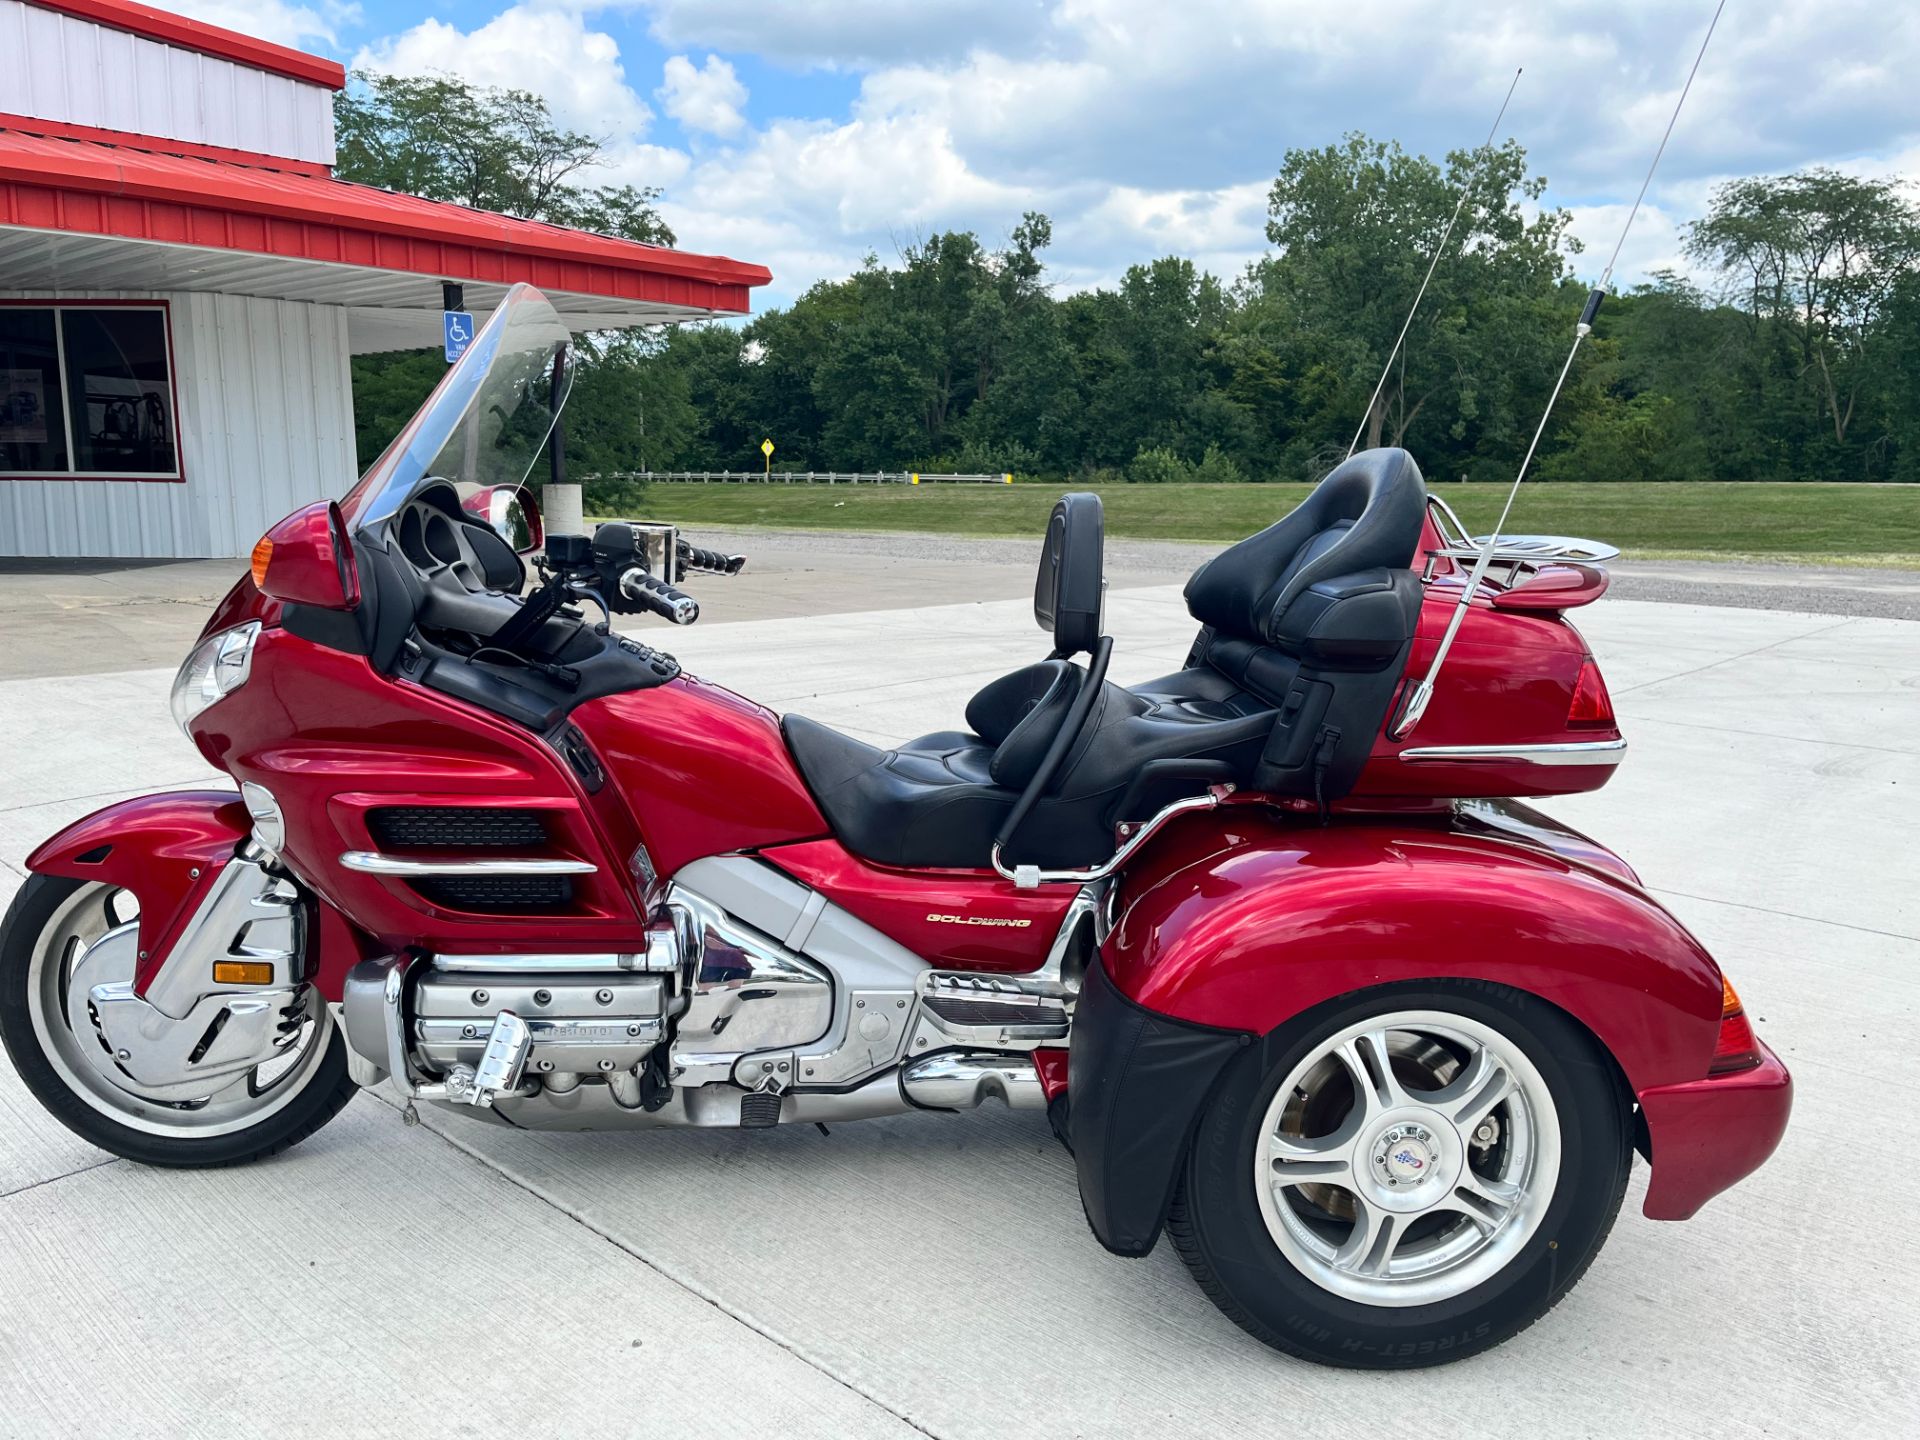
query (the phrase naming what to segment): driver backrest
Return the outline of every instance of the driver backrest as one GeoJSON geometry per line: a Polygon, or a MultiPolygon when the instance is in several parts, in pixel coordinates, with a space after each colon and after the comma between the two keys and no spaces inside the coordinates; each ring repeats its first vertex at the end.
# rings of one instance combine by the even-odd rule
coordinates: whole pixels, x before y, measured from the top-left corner
{"type": "Polygon", "coordinates": [[[1319,581],[1375,568],[1409,568],[1418,549],[1425,516],[1425,487],[1412,455],[1399,448],[1379,448],[1355,455],[1338,466],[1284,519],[1222,552],[1192,575],[1184,592],[1191,615],[1213,631],[1260,644],[1278,643],[1281,617],[1297,597],[1319,581]]]}
{"type": "Polygon", "coordinates": [[[1056,658],[1092,651],[1100,633],[1104,592],[1103,565],[1104,521],[1100,497],[1087,491],[1064,494],[1051,512],[1035,585],[1034,612],[1038,625],[1052,634],[1056,658]]]}

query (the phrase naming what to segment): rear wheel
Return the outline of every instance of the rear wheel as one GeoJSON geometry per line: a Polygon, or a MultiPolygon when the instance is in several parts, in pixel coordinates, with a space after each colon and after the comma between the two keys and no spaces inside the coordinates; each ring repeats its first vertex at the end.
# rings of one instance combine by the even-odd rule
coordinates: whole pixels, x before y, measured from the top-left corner
{"type": "Polygon", "coordinates": [[[1540,999],[1496,984],[1438,982],[1365,991],[1300,1016],[1234,1063],[1202,1119],[1168,1226],[1174,1242],[1206,1291],[1229,1316],[1267,1344],[1317,1362],[1360,1368],[1399,1368],[1441,1363],[1497,1345],[1539,1318],[1576,1282],[1603,1242],[1621,1203],[1630,1164],[1628,1116],[1608,1061],[1581,1027],[1540,999]]]}
{"type": "Polygon", "coordinates": [[[324,1003],[310,988],[286,1023],[289,1042],[273,1060],[221,1081],[208,1094],[162,1099],[140,1094],[130,1079],[117,1083],[93,1054],[105,1045],[87,1009],[71,999],[73,972],[91,946],[123,927],[137,923],[137,907],[131,892],[101,883],[34,874],[24,884],[0,926],[0,1038],[22,1079],[50,1113],[83,1138],[117,1155],[154,1165],[188,1167],[220,1166],[248,1162],[284,1149],[318,1130],[349,1101],[356,1088],[347,1073],[344,1040],[324,1003]]]}

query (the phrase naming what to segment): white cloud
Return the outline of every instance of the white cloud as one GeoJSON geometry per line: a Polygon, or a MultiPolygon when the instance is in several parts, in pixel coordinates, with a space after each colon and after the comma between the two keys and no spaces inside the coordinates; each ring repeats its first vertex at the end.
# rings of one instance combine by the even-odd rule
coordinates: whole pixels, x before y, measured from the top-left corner
{"type": "Polygon", "coordinates": [[[401,34],[360,50],[352,67],[402,75],[441,71],[476,84],[524,89],[545,97],[562,123],[599,137],[625,142],[645,133],[653,112],[627,84],[617,42],[607,33],[588,29],[577,13],[521,4],[506,10],[469,34],[433,17],[401,34]]]}
{"type": "Polygon", "coordinates": [[[315,44],[336,45],[339,28],[360,22],[360,5],[327,0],[316,9],[279,0],[168,0],[166,8],[194,19],[276,43],[298,48],[315,44]]]}
{"type": "MultiPolygon", "coordinates": [[[[1175,251],[1230,277],[1264,248],[1264,194],[1288,147],[1324,145],[1357,128],[1435,157],[1478,143],[1517,65],[1527,66],[1501,131],[1520,140],[1588,247],[1576,268],[1597,278],[1690,64],[1709,9],[1662,0],[1482,0],[1472,7],[1407,0],[1015,0],[982,6],[977,0],[611,0],[640,16],[668,55],[656,102],[702,141],[691,154],[641,143],[646,106],[627,84],[616,44],[578,19],[607,9],[607,0],[527,0],[469,36],[432,20],[370,52],[390,69],[427,65],[541,91],[580,128],[617,135],[610,174],[669,187],[666,210],[684,245],[769,263],[777,280],[755,303],[781,303],[810,284],[939,227],[973,228],[993,245],[1029,207],[1054,217],[1053,271],[1065,286],[1111,282],[1130,263],[1175,251]],[[808,81],[755,79],[755,109],[778,117],[755,129],[741,115],[746,91],[728,58],[745,54],[791,71],[828,68],[858,75],[858,95],[844,108],[845,81],[823,82],[837,113],[809,113],[808,81]]],[[[1723,177],[1830,163],[1864,173],[1913,173],[1920,165],[1920,7],[1869,0],[1780,0],[1728,8],[1615,279],[1625,285],[1682,258],[1682,230],[1723,177]]]]}
{"type": "Polygon", "coordinates": [[[1037,0],[831,0],[649,0],[631,0],[649,14],[651,33],[665,45],[753,53],[785,64],[838,69],[960,55],[975,47],[1022,46],[1051,24],[1046,6],[1037,0]]]}
{"type": "Polygon", "coordinates": [[[696,67],[686,54],[670,56],[664,65],[664,83],[655,93],[665,111],[688,130],[723,137],[738,133],[746,124],[741,108],[747,100],[747,92],[730,63],[710,53],[702,67],[696,67]]]}

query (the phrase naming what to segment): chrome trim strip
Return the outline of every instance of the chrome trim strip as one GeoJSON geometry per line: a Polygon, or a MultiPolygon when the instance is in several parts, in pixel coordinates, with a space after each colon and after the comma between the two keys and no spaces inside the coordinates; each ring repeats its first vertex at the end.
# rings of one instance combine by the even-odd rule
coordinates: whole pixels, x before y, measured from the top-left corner
{"type": "Polygon", "coordinates": [[[1505,745],[1476,745],[1413,747],[1401,751],[1398,758],[1409,763],[1503,761],[1551,766],[1614,766],[1623,758],[1628,743],[1623,739],[1600,741],[1505,745]]]}
{"type": "Polygon", "coordinates": [[[494,955],[435,953],[428,958],[432,968],[438,971],[493,974],[554,973],[621,973],[676,972],[679,966],[677,951],[670,954],[662,950],[657,961],[651,945],[648,952],[522,953],[494,955]]]}
{"type": "Polygon", "coordinates": [[[582,860],[533,858],[469,859],[426,860],[392,856],[372,851],[348,851],[338,858],[344,868],[361,873],[390,876],[456,876],[590,874],[598,870],[594,864],[582,860]]]}

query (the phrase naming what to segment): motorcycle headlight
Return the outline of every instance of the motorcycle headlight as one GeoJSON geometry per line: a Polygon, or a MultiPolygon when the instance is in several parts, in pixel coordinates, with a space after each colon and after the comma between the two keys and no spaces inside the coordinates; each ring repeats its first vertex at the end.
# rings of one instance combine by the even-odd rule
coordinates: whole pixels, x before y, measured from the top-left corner
{"type": "Polygon", "coordinates": [[[184,734],[197,716],[215,702],[245,684],[249,677],[252,653],[262,627],[259,621],[252,621],[208,637],[196,647],[178,671],[171,690],[170,707],[174,718],[184,734]]]}

